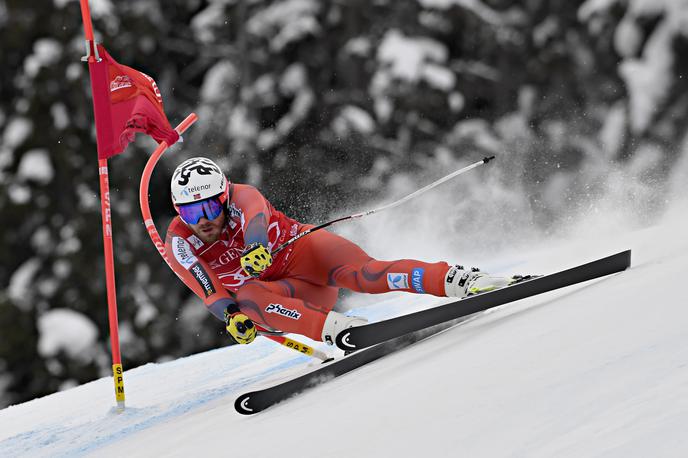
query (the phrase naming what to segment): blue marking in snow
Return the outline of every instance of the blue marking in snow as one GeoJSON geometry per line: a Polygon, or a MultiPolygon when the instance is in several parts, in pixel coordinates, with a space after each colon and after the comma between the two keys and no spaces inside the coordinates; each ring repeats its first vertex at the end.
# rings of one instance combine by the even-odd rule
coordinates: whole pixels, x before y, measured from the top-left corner
{"type": "MultiPolygon", "coordinates": [[[[191,396],[184,394],[184,386],[179,387],[180,394],[178,402],[163,401],[159,404],[143,408],[127,407],[124,412],[119,414],[108,412],[101,419],[78,424],[67,422],[63,424],[46,424],[36,425],[36,429],[0,441],[0,456],[17,456],[34,455],[60,457],[70,457],[90,455],[100,448],[111,444],[127,436],[152,427],[190,412],[216,400],[227,398],[227,409],[233,409],[233,395],[273,374],[305,363],[311,360],[308,356],[296,356],[248,377],[229,380],[227,384],[206,390],[192,392],[191,396]]],[[[239,358],[231,360],[231,365],[223,365],[220,369],[208,367],[208,378],[218,377],[235,370],[242,365],[259,361],[260,355],[267,356],[275,351],[275,344],[267,342],[257,344],[254,352],[242,347],[243,352],[233,352],[232,357],[242,354],[239,358]]],[[[125,383],[135,385],[136,372],[143,374],[151,370],[159,370],[161,365],[149,364],[125,373],[125,383]]],[[[187,363],[189,358],[197,359],[222,350],[218,349],[163,364],[169,368],[187,363]]]]}

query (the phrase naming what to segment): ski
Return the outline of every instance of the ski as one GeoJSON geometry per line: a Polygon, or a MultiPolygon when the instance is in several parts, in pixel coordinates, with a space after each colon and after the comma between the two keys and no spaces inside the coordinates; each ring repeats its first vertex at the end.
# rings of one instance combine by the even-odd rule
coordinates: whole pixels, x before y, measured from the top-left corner
{"type": "Polygon", "coordinates": [[[327,363],[323,363],[321,367],[311,372],[267,388],[243,394],[236,399],[234,405],[237,412],[244,415],[256,414],[277,403],[285,400],[305,390],[316,386],[385,356],[455,325],[459,319],[451,322],[441,323],[433,327],[394,338],[380,344],[327,363]]]}
{"type": "Polygon", "coordinates": [[[441,306],[402,316],[345,330],[336,336],[336,345],[346,351],[360,350],[400,336],[491,308],[536,295],[622,271],[630,267],[631,251],[627,250],[611,256],[555,273],[542,276],[493,291],[455,301],[441,306]]]}
{"type": "Polygon", "coordinates": [[[234,405],[237,412],[244,415],[251,415],[262,411],[303,391],[342,375],[455,325],[471,314],[518,300],[622,271],[630,266],[631,251],[627,250],[608,257],[552,274],[534,278],[505,288],[459,300],[442,306],[346,330],[338,335],[336,340],[337,346],[347,351],[356,351],[346,357],[325,363],[317,369],[308,373],[267,388],[242,394],[235,401],[234,405]]]}

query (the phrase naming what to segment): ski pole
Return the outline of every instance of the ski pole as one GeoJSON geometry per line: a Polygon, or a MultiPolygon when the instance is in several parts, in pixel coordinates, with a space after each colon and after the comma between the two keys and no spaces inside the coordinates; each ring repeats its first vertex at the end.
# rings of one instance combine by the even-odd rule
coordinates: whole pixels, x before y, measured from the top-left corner
{"type": "Polygon", "coordinates": [[[267,338],[281,345],[303,354],[316,358],[322,361],[326,361],[331,358],[325,353],[311,346],[287,337],[283,335],[266,330],[259,325],[256,325],[258,330],[259,335],[267,338]]]}
{"type": "Polygon", "coordinates": [[[384,206],[371,210],[335,219],[319,225],[300,233],[288,240],[271,252],[274,255],[301,238],[321,229],[325,228],[340,222],[359,218],[390,209],[402,204],[415,197],[457,176],[484,164],[495,158],[495,156],[490,156],[463,168],[451,173],[420,189],[398,200],[384,206]]]}

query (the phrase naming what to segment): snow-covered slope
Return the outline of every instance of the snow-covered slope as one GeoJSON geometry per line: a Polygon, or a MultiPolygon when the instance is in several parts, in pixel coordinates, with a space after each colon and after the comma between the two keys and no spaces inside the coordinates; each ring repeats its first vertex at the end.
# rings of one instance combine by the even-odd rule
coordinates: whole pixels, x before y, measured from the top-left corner
{"type": "MultiPolygon", "coordinates": [[[[315,364],[265,340],[246,347],[228,347],[162,364],[152,364],[126,371],[127,411],[113,414],[112,381],[107,378],[0,411],[0,456],[192,456],[201,452],[230,456],[331,457],[374,456],[526,456],[530,457],[603,456],[627,457],[686,456],[688,449],[688,306],[685,283],[688,260],[688,226],[684,212],[675,212],[675,217],[649,229],[606,236],[544,243],[535,250],[504,255],[492,264],[523,272],[550,272],[629,248],[633,249],[632,269],[620,274],[501,307],[249,418],[234,413],[233,400],[239,393],[303,371],[315,364]]],[[[380,304],[355,310],[375,319],[441,303],[442,299],[398,294],[378,297],[380,304]]]]}

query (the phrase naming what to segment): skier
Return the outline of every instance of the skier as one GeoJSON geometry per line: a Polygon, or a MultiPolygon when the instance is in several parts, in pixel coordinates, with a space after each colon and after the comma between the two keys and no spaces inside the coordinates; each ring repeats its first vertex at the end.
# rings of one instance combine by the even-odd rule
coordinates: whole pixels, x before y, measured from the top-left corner
{"type": "Polygon", "coordinates": [[[250,344],[257,335],[255,321],[266,328],[304,335],[331,345],[338,333],[347,328],[368,323],[364,318],[346,315],[333,311],[340,287],[366,293],[383,293],[397,291],[453,297],[462,297],[503,287],[512,282],[512,278],[492,277],[476,269],[466,269],[443,262],[429,263],[408,259],[389,261],[376,260],[351,241],[325,230],[319,230],[300,239],[272,257],[271,251],[286,241],[313,226],[301,223],[276,210],[257,189],[249,185],[230,182],[216,163],[207,158],[197,157],[186,160],[176,168],[171,181],[172,201],[178,214],[169,225],[165,243],[167,253],[172,253],[168,260],[174,271],[191,290],[202,299],[210,312],[225,323],[228,334],[235,343],[250,344]]]}

